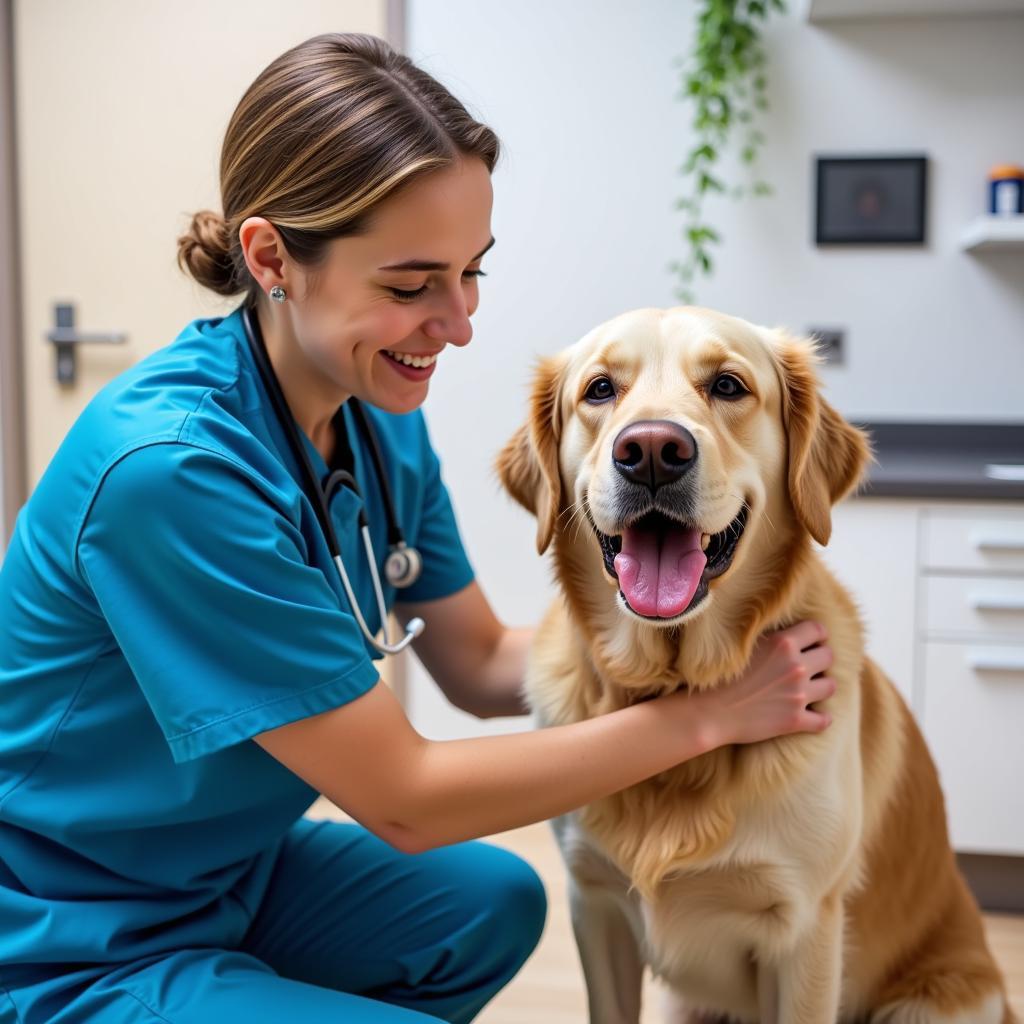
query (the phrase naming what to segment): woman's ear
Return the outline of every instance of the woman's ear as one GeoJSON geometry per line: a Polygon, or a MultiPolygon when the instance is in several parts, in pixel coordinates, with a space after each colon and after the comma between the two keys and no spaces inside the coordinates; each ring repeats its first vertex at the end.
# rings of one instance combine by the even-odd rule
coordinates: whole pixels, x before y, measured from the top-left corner
{"type": "Polygon", "coordinates": [[[541,361],[535,373],[528,419],[513,435],[498,455],[494,464],[502,484],[514,499],[537,517],[537,549],[542,555],[550,543],[561,508],[562,492],[558,453],[558,446],[561,432],[560,399],[562,368],[561,360],[548,358],[541,361]]]}
{"type": "Polygon", "coordinates": [[[792,505],[798,520],[819,544],[826,545],[831,535],[831,508],[857,485],[873,456],[868,435],[845,420],[820,394],[820,383],[814,368],[821,360],[813,341],[796,337],[781,329],[773,332],[773,347],[782,387],[782,411],[788,442],[788,485],[792,505]]]}

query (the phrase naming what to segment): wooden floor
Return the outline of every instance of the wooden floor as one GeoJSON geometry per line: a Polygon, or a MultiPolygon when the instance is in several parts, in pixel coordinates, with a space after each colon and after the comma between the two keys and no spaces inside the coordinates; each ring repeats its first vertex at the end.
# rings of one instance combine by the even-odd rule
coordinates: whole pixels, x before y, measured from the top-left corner
{"type": "MultiPolygon", "coordinates": [[[[549,897],[548,923],[538,948],[519,974],[476,1019],[480,1024],[522,1024],[541,1020],[548,1024],[586,1024],[587,1019],[582,978],[568,915],[564,870],[548,825],[537,825],[496,836],[490,841],[513,850],[526,858],[543,878],[549,897]]],[[[1006,975],[1013,1005],[1024,1021],[1024,916],[1004,915],[985,915],[985,921],[991,947],[1006,975]]],[[[660,1024],[657,986],[649,980],[646,984],[642,1024],[660,1024]]]]}

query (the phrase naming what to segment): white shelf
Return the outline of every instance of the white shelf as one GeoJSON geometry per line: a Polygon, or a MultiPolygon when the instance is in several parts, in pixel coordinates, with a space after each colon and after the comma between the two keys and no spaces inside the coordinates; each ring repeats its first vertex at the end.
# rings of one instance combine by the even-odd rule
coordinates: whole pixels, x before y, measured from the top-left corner
{"type": "Polygon", "coordinates": [[[807,20],[814,22],[821,22],[833,20],[859,20],[904,17],[982,16],[1015,14],[1024,15],[1024,0],[804,0],[807,20]]]}
{"type": "Polygon", "coordinates": [[[1018,250],[1024,253],[1024,214],[1015,216],[981,216],[972,221],[962,234],[960,244],[964,251],[995,251],[1018,250]]]}

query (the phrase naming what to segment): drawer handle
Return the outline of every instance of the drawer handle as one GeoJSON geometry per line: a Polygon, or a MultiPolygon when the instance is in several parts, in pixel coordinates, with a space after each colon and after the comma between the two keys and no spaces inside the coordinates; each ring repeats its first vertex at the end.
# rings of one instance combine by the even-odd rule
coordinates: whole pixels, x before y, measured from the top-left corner
{"type": "Polygon", "coordinates": [[[1024,551],[1024,535],[1017,536],[971,533],[970,537],[974,547],[981,549],[996,549],[1016,551],[1024,551]]]}
{"type": "Polygon", "coordinates": [[[1024,650],[1019,655],[1003,652],[968,651],[967,658],[969,667],[976,670],[982,670],[1008,672],[1024,672],[1024,650]]]}
{"type": "Polygon", "coordinates": [[[1010,595],[991,595],[973,594],[968,597],[969,606],[975,610],[984,611],[1007,611],[1024,612],[1024,598],[1010,595]]]}

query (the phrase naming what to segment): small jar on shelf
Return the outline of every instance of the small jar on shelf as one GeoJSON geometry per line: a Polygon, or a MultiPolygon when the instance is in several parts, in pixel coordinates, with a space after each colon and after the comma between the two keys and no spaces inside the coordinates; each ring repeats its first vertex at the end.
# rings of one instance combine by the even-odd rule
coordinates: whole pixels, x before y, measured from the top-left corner
{"type": "Polygon", "coordinates": [[[993,166],[989,173],[989,214],[996,216],[1024,216],[1024,167],[1011,164],[993,166]]]}

